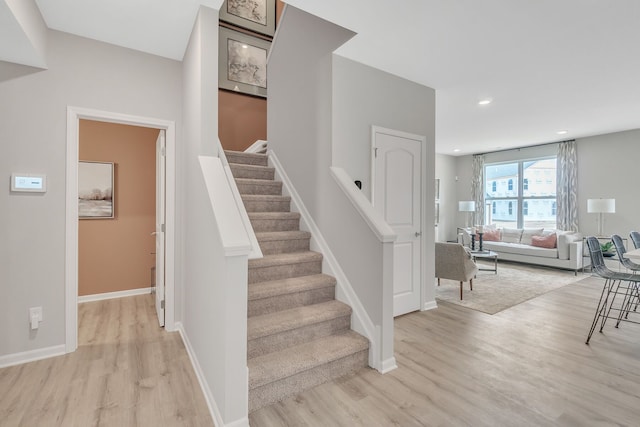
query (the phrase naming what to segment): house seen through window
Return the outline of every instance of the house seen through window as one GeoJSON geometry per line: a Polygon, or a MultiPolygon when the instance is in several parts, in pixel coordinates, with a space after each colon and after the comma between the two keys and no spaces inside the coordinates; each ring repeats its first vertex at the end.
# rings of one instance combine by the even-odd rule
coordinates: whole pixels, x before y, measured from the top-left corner
{"type": "Polygon", "coordinates": [[[491,205],[491,209],[486,209],[485,223],[510,228],[542,228],[551,229],[556,228],[557,201],[556,196],[556,157],[547,157],[536,159],[532,159],[503,163],[485,164],[485,202],[491,205]],[[546,179],[539,179],[542,175],[546,179]]]}

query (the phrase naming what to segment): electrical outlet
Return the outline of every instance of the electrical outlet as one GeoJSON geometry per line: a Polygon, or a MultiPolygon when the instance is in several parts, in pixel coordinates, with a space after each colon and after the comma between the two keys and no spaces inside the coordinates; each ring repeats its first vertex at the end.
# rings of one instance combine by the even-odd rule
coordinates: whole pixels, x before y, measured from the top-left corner
{"type": "Polygon", "coordinates": [[[40,323],[43,319],[42,307],[33,307],[29,309],[29,318],[32,319],[33,319],[35,315],[40,323]]]}

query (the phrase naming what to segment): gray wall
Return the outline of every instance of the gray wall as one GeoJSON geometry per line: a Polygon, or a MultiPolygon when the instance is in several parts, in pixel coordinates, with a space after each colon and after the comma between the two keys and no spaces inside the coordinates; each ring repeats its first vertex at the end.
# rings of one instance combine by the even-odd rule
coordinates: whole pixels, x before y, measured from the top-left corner
{"type": "MultiPolygon", "coordinates": [[[[587,198],[616,198],[616,213],[605,214],[604,233],[608,235],[615,233],[627,238],[631,230],[640,231],[640,200],[638,196],[640,192],[636,178],[638,170],[637,165],[640,158],[640,129],[577,139],[578,171],[579,230],[586,235],[597,235],[597,214],[587,213],[587,198]]],[[[629,241],[630,247],[634,246],[629,241]]]]}
{"type": "Polygon", "coordinates": [[[441,154],[437,154],[435,164],[435,177],[440,180],[439,219],[439,223],[436,229],[435,241],[443,242],[456,239],[456,227],[460,226],[457,219],[458,214],[457,209],[457,177],[456,173],[457,161],[456,157],[441,154]]]}
{"type": "MultiPolygon", "coordinates": [[[[356,225],[360,219],[330,176],[329,165],[341,166],[355,179],[361,179],[369,186],[371,146],[371,125],[378,125],[427,136],[428,165],[425,178],[430,197],[433,201],[435,95],[433,90],[331,54],[339,46],[353,36],[351,32],[288,6],[279,30],[276,48],[272,49],[269,64],[268,140],[324,236],[374,323],[379,326],[383,323],[382,288],[382,245],[363,224],[356,225]]],[[[429,266],[425,277],[433,277],[433,247],[430,242],[427,257],[429,266]]],[[[426,241],[433,242],[433,227],[426,229],[426,241]]],[[[433,289],[429,287],[426,298],[433,300],[433,289]]],[[[434,221],[431,209],[429,219],[434,221]]]]}
{"type": "Polygon", "coordinates": [[[65,214],[66,130],[66,113],[67,105],[175,121],[178,135],[181,131],[181,66],[178,62],[50,30],[47,57],[48,70],[39,71],[0,63],[0,68],[9,67],[10,73],[0,72],[11,79],[0,82],[0,139],[2,146],[0,169],[5,185],[0,195],[0,278],[3,296],[0,300],[0,356],[63,344],[65,340],[64,284],[65,272],[65,214]],[[34,195],[10,194],[7,181],[11,172],[34,172],[47,174],[48,190],[46,194],[34,195]],[[44,320],[36,333],[29,332],[28,308],[42,305],[44,320]]]}
{"type": "MultiPolygon", "coordinates": [[[[586,235],[597,235],[597,214],[587,214],[587,199],[592,198],[616,198],[616,214],[605,214],[605,234],[609,235],[615,233],[627,238],[631,230],[640,230],[640,218],[638,214],[640,203],[637,198],[638,188],[632,177],[636,170],[637,160],[640,156],[640,129],[576,139],[578,159],[578,223],[580,232],[586,235]]],[[[457,211],[457,200],[470,200],[472,156],[456,157],[456,175],[458,179],[456,190],[456,200],[451,200],[449,209],[457,211]]],[[[551,144],[523,149],[486,154],[486,162],[495,162],[557,154],[557,145],[551,144]]],[[[464,224],[464,216],[459,212],[457,218],[458,224],[464,224]]],[[[447,233],[455,233],[454,225],[450,225],[447,233]]]]}
{"type": "Polygon", "coordinates": [[[342,167],[355,179],[361,180],[363,184],[362,192],[371,201],[371,125],[427,136],[427,149],[429,164],[425,180],[431,182],[434,167],[435,91],[429,88],[336,55],[333,61],[333,165],[342,167]]]}
{"type": "MultiPolygon", "coordinates": [[[[435,235],[433,202],[435,195],[435,94],[434,90],[348,59],[334,55],[333,60],[333,88],[332,151],[333,165],[341,167],[354,179],[360,179],[363,183],[362,193],[371,200],[371,134],[373,125],[419,135],[426,136],[426,152],[427,164],[422,179],[427,192],[427,222],[423,235],[426,242],[426,253],[422,254],[426,261],[426,269],[423,273],[429,284],[435,273],[433,264],[435,235]]],[[[432,302],[436,296],[429,285],[424,296],[425,302],[432,302]]]]}

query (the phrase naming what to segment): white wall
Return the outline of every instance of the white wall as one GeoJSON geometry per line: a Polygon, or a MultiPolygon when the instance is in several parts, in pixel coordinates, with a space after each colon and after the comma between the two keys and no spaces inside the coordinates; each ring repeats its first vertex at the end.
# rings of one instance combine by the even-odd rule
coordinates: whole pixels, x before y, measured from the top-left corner
{"type": "Polygon", "coordinates": [[[67,105],[175,121],[179,135],[181,124],[181,68],[178,62],[50,30],[48,37],[47,70],[35,72],[25,67],[26,74],[11,64],[0,64],[0,68],[7,66],[16,72],[11,74],[12,79],[0,82],[0,139],[3,148],[0,157],[0,174],[7,183],[11,172],[34,172],[47,174],[48,192],[40,195],[10,194],[8,183],[0,193],[0,278],[3,296],[0,300],[0,356],[36,350],[65,344],[65,311],[64,313],[66,124],[67,105]],[[44,320],[36,333],[30,332],[28,326],[28,308],[42,305],[44,320]]]}

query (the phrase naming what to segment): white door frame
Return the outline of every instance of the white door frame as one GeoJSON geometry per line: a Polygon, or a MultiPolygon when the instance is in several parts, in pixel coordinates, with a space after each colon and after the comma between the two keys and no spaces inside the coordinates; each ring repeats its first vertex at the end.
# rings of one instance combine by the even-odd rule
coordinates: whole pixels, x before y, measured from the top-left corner
{"type": "Polygon", "coordinates": [[[65,276],[65,349],[67,353],[75,351],[78,345],[78,171],[79,149],[79,120],[83,119],[159,129],[164,129],[166,133],[166,225],[165,242],[166,246],[165,261],[165,329],[171,331],[175,330],[174,284],[175,274],[175,191],[176,187],[175,152],[175,121],[135,116],[111,112],[68,106],[67,114],[66,199],[65,276]]]}
{"type": "MultiPolygon", "coordinates": [[[[375,183],[375,172],[376,174],[375,161],[376,155],[375,151],[376,133],[382,133],[407,139],[418,140],[422,143],[421,156],[421,210],[421,254],[420,297],[419,306],[421,311],[425,309],[426,284],[428,283],[425,276],[427,267],[426,258],[427,250],[426,233],[428,221],[427,208],[427,185],[426,181],[427,161],[426,136],[422,135],[413,134],[402,131],[391,129],[373,125],[371,128],[371,189],[370,199],[373,206],[374,205],[375,183]]],[[[431,209],[432,213],[435,210],[431,209]]]]}

